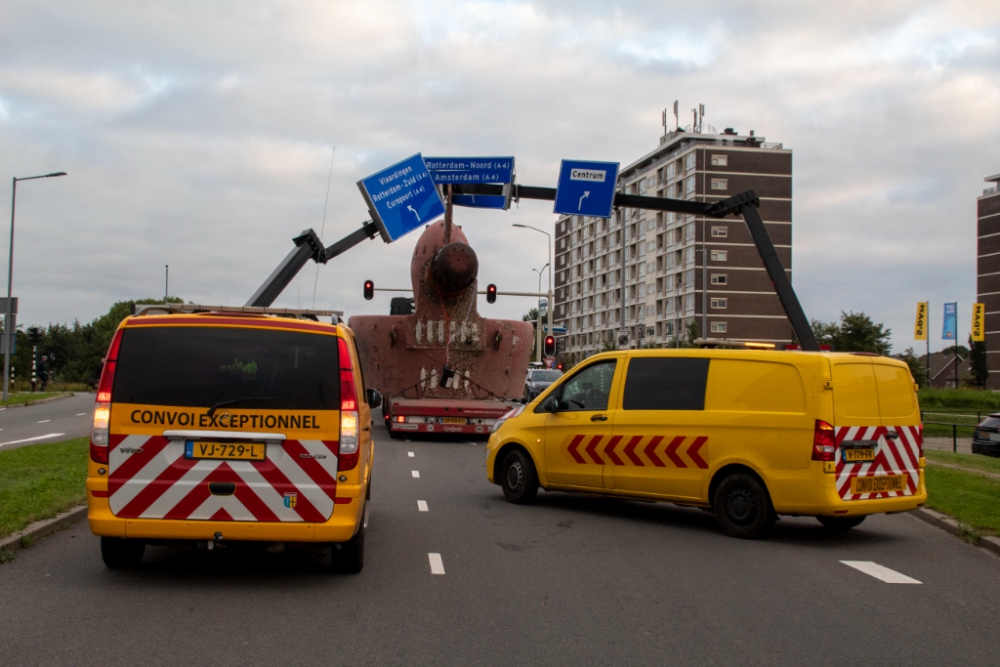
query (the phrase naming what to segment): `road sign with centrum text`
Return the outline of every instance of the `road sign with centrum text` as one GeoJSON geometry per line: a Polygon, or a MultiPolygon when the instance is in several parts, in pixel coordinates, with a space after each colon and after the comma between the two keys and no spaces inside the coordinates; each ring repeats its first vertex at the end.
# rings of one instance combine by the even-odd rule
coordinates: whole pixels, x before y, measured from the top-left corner
{"type": "Polygon", "coordinates": [[[561,166],[554,206],[554,213],[566,215],[578,215],[607,218],[611,217],[618,171],[619,163],[607,162],[563,160],[561,166]]]}
{"type": "Polygon", "coordinates": [[[444,214],[444,206],[426,166],[422,155],[418,153],[358,182],[358,186],[367,203],[374,222],[378,228],[384,241],[390,243],[417,228],[444,214]]]}

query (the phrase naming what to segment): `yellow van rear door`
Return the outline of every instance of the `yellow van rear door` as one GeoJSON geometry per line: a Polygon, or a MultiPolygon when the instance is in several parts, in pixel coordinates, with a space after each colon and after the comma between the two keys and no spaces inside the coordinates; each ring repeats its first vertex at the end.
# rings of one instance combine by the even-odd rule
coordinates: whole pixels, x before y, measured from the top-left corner
{"type": "Polygon", "coordinates": [[[705,392],[710,362],[708,358],[655,356],[638,354],[629,358],[620,411],[615,412],[614,435],[606,453],[615,489],[681,499],[698,499],[707,477],[710,461],[710,445],[705,424],[705,392]]]}
{"type": "Polygon", "coordinates": [[[873,365],[879,401],[882,430],[881,451],[883,468],[893,475],[906,474],[906,489],[889,495],[911,495],[916,493],[919,482],[919,459],[921,455],[922,441],[920,430],[920,413],[913,379],[908,369],[903,363],[882,359],[874,359],[873,365]]]}

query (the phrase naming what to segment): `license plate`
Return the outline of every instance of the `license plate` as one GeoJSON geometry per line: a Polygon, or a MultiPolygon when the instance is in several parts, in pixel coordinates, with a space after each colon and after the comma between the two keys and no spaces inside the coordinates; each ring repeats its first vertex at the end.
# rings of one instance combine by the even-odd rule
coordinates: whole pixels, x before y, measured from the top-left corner
{"type": "Polygon", "coordinates": [[[447,424],[466,424],[466,418],[449,417],[442,418],[442,423],[447,424]]]}
{"type": "Polygon", "coordinates": [[[265,443],[197,441],[187,440],[185,448],[185,458],[192,459],[239,460],[265,461],[265,443]]]}
{"type": "Polygon", "coordinates": [[[873,448],[853,448],[851,449],[843,449],[844,462],[855,462],[874,461],[875,457],[875,453],[873,448]]]}
{"type": "Polygon", "coordinates": [[[851,494],[863,494],[902,491],[906,488],[908,478],[906,474],[898,475],[857,477],[851,478],[851,494]]]}
{"type": "Polygon", "coordinates": [[[1000,433],[989,433],[989,440],[995,442],[1000,442],[1000,433]]]}

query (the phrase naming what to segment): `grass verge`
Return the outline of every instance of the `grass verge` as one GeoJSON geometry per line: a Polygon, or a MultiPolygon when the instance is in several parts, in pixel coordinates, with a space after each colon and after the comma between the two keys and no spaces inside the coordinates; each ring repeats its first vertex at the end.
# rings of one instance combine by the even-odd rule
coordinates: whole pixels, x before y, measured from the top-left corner
{"type": "Polygon", "coordinates": [[[928,493],[927,507],[947,514],[959,522],[968,526],[978,535],[1000,535],[1000,507],[997,502],[1000,497],[1000,480],[994,479],[972,472],[942,467],[929,466],[924,470],[928,493]]]}
{"type": "Polygon", "coordinates": [[[89,451],[88,438],[84,437],[62,442],[33,445],[12,450],[0,451],[0,538],[22,529],[31,522],[50,518],[85,501],[85,483],[89,451]]]}
{"type": "Polygon", "coordinates": [[[975,454],[967,454],[955,453],[933,450],[924,450],[924,455],[928,460],[987,472],[1000,474],[1000,458],[991,457],[975,454]]]}
{"type": "Polygon", "coordinates": [[[989,391],[982,391],[963,389],[939,389],[925,388],[919,390],[918,396],[921,409],[925,410],[937,408],[952,409],[980,410],[984,412],[1000,410],[1000,393],[989,391]]]}
{"type": "Polygon", "coordinates": [[[22,393],[8,394],[8,398],[7,405],[10,405],[26,403],[32,403],[46,398],[50,398],[59,395],[59,393],[42,393],[38,392],[34,393],[22,393]]]}

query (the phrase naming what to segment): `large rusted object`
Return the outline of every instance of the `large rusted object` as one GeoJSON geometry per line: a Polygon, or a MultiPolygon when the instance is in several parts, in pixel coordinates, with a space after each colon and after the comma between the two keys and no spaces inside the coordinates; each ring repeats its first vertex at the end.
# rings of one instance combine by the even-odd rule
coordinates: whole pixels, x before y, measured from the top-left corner
{"type": "Polygon", "coordinates": [[[416,309],[412,315],[394,316],[360,315],[349,318],[349,325],[355,333],[366,384],[379,390],[387,397],[465,399],[515,399],[521,397],[532,345],[533,326],[528,322],[482,318],[477,310],[478,257],[459,226],[452,226],[450,243],[445,243],[444,221],[426,227],[416,244],[411,261],[411,277],[416,309]]]}

